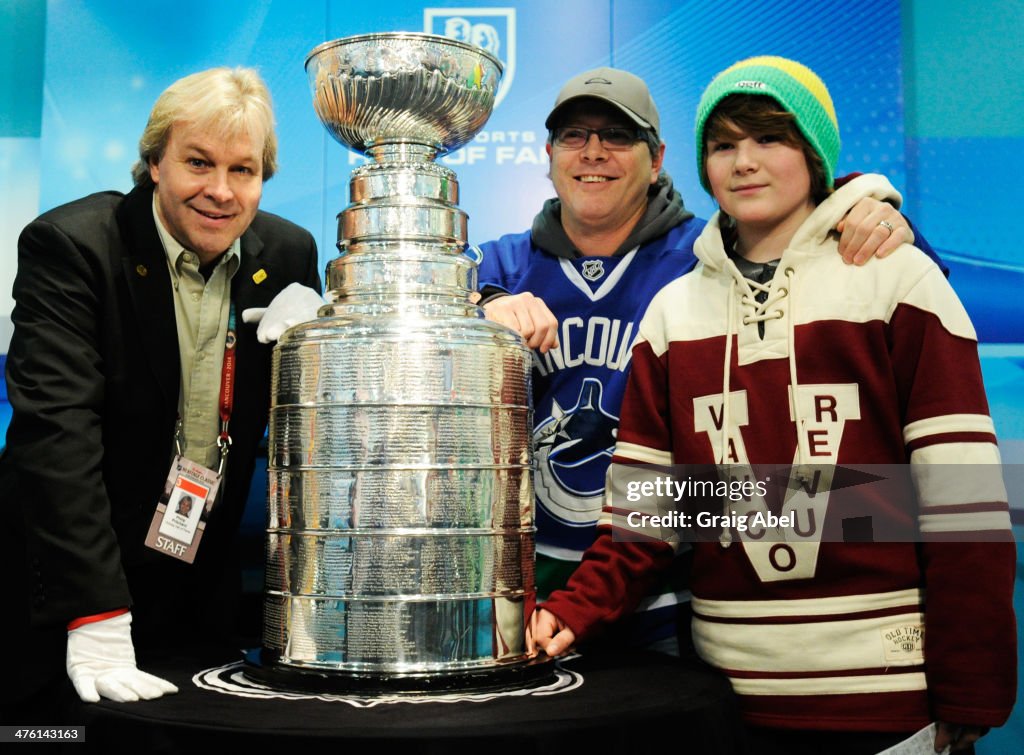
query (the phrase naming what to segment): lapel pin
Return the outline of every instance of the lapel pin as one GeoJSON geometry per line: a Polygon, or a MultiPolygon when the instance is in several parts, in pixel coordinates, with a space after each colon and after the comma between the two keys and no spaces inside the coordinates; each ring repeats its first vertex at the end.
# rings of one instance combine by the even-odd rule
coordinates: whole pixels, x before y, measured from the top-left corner
{"type": "Polygon", "coordinates": [[[263,282],[268,276],[265,270],[261,268],[257,272],[253,274],[252,279],[257,285],[263,282]]]}
{"type": "Polygon", "coordinates": [[[146,277],[148,274],[148,270],[145,265],[140,264],[135,267],[136,273],[141,277],[146,277]]]}

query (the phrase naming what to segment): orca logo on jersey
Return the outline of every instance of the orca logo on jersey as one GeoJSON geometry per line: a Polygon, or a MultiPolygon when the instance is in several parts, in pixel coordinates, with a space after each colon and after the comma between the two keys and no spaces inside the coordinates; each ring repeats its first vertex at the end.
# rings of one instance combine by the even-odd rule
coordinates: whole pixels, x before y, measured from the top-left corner
{"type": "Polygon", "coordinates": [[[582,263],[581,275],[588,280],[595,281],[604,276],[604,265],[603,260],[598,259],[596,260],[587,260],[582,263]]]}
{"type": "Polygon", "coordinates": [[[619,419],[602,408],[603,385],[597,378],[585,378],[575,405],[565,410],[553,401],[550,417],[537,425],[534,434],[536,464],[535,486],[539,505],[559,520],[577,524],[587,524],[596,521],[601,509],[605,472],[614,450],[619,419]]]}

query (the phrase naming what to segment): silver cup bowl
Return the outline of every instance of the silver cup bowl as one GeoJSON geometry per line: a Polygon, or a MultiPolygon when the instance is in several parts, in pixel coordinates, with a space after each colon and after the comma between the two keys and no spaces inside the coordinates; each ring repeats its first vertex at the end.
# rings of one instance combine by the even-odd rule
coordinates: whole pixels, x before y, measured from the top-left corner
{"type": "Polygon", "coordinates": [[[349,37],[320,44],[309,53],[305,66],[312,90],[315,111],[327,130],[344,146],[380,157],[389,145],[416,145],[428,148],[432,154],[444,154],[467,144],[485,124],[491,111],[502,70],[500,61],[479,48],[443,37],[416,33],[383,33],[349,37]]]}

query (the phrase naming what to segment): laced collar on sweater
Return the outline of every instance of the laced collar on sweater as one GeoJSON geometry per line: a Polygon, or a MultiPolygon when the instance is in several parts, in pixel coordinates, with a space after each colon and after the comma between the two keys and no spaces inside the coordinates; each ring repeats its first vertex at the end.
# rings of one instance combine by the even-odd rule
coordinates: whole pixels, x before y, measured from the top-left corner
{"type": "MultiPolygon", "coordinates": [[[[797,446],[796,475],[807,475],[810,456],[807,445],[806,418],[801,407],[795,348],[795,301],[798,269],[807,256],[823,245],[836,225],[861,198],[868,197],[891,202],[898,207],[902,199],[883,175],[865,174],[848,182],[821,203],[797,231],[780,260],[773,275],[767,280],[749,280],[727,253],[720,224],[721,213],[716,213],[695,244],[695,252],[704,267],[729,276],[725,365],[723,369],[723,406],[722,431],[716,455],[718,464],[727,464],[731,412],[729,391],[733,342],[738,330],[737,319],[744,328],[757,323],[760,332],[769,320],[787,318],[787,346],[790,377],[790,398],[797,431],[797,446]],[[773,284],[780,275],[784,277],[773,290],[773,284]],[[742,315],[738,317],[738,308],[742,308],[742,315]]],[[[753,262],[755,268],[764,267],[753,262]]]]}
{"type": "MultiPolygon", "coordinates": [[[[734,258],[727,268],[731,274],[727,307],[727,326],[722,389],[723,401],[722,426],[716,462],[720,467],[728,464],[731,406],[730,384],[733,341],[737,331],[736,321],[737,317],[736,297],[738,293],[742,310],[741,323],[745,328],[757,324],[760,338],[764,338],[765,321],[784,318],[787,313],[777,305],[784,299],[789,298],[790,315],[787,319],[788,355],[792,403],[797,428],[798,444],[798,458],[794,472],[799,479],[809,479],[810,475],[804,461],[809,458],[805,429],[806,421],[800,408],[796,363],[793,309],[795,305],[794,293],[795,269],[788,266],[781,270],[786,279],[786,285],[772,288],[772,283],[778,274],[779,259],[768,263],[752,263],[742,259],[742,266],[734,258]],[[756,281],[741,272],[741,266],[744,271],[762,279],[756,281]]],[[[724,527],[720,536],[721,546],[728,548],[732,540],[731,531],[724,527]]]]}
{"type": "Polygon", "coordinates": [[[801,407],[795,348],[795,327],[793,313],[795,306],[795,269],[788,265],[781,271],[786,279],[786,285],[773,288],[772,283],[778,274],[779,260],[765,264],[751,263],[744,260],[744,269],[763,278],[770,269],[775,272],[766,282],[747,278],[736,263],[727,266],[732,276],[727,307],[726,349],[723,370],[723,421],[717,463],[727,464],[731,405],[730,386],[733,340],[737,332],[736,319],[737,315],[736,298],[738,288],[742,310],[741,325],[746,326],[757,324],[760,338],[764,338],[764,325],[766,321],[785,317],[785,311],[777,305],[784,299],[789,298],[790,315],[787,319],[787,345],[792,404],[797,428],[798,444],[797,475],[802,475],[809,456],[805,431],[806,421],[801,407]]]}
{"type": "Polygon", "coordinates": [[[729,257],[733,262],[741,275],[748,281],[756,302],[764,311],[755,314],[759,336],[762,341],[765,335],[764,319],[761,315],[771,303],[767,301],[770,294],[770,284],[776,273],[780,259],[776,259],[765,262],[751,262],[735,251],[735,240],[731,240],[731,243],[727,241],[727,252],[729,257]]]}

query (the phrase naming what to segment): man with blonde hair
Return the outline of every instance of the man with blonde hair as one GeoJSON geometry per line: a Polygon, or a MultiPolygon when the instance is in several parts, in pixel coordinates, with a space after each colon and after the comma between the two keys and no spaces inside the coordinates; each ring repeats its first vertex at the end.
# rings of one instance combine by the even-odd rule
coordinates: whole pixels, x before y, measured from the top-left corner
{"type": "Polygon", "coordinates": [[[256,71],[219,68],[190,75],[172,84],[157,100],[140,142],[140,159],[133,170],[135,186],[127,195],[103,191],[49,211],[27,226],[19,239],[13,334],[7,361],[7,381],[13,416],[0,464],[0,495],[9,525],[0,537],[0,562],[14,589],[2,622],[10,662],[3,702],[15,711],[44,711],[37,702],[58,700],[64,670],[84,701],[149,699],[176,691],[174,685],[137,669],[135,657],[179,641],[191,647],[220,643],[232,633],[239,580],[232,549],[268,413],[271,347],[257,341],[254,327],[235,315],[245,309],[264,307],[291,282],[320,289],[316,245],[308,231],[258,209],[263,184],[276,171],[276,142],[270,94],[256,71]],[[203,499],[205,529],[189,564],[154,547],[154,538],[171,484],[186,486],[176,469],[218,480],[203,499]]]}
{"type": "Polygon", "coordinates": [[[152,185],[149,167],[151,162],[160,162],[176,121],[187,120],[196,128],[216,134],[227,141],[243,132],[250,136],[264,136],[261,156],[264,182],[275,174],[277,144],[272,106],[266,86],[254,70],[242,68],[217,68],[184,77],[173,84],[157,99],[139,143],[140,158],[132,168],[132,177],[137,185],[152,185]]]}

